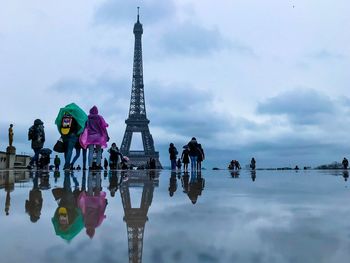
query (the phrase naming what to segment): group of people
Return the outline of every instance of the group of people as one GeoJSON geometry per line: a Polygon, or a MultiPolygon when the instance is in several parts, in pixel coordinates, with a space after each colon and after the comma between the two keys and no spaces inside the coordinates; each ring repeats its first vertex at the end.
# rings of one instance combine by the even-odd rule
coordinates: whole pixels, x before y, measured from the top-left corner
{"type": "Polygon", "coordinates": [[[175,171],[176,168],[181,169],[182,164],[185,171],[188,171],[188,164],[191,163],[191,170],[201,170],[202,168],[202,161],[204,161],[205,157],[204,151],[201,144],[197,142],[196,138],[194,136],[184,147],[183,145],[183,150],[180,158],[177,157],[178,153],[177,149],[173,143],[170,143],[169,148],[169,152],[171,164],[171,169],[175,171]]]}
{"type": "Polygon", "coordinates": [[[239,161],[235,160],[231,160],[231,161],[228,167],[229,170],[240,170],[241,168],[239,161]]]}
{"type": "MultiPolygon", "coordinates": [[[[61,108],[55,121],[60,137],[54,147],[54,151],[60,153],[64,153],[64,164],[63,169],[68,170],[73,169],[75,164],[82,152],[83,160],[83,170],[89,169],[94,170],[102,169],[101,162],[103,148],[106,148],[109,137],[107,130],[108,125],[102,116],[98,113],[98,109],[95,105],[91,108],[88,115],[79,107],[76,104],[72,103],[62,108],[61,108]],[[73,149],[75,149],[75,155],[72,160],[73,149]]],[[[41,154],[45,141],[44,123],[40,119],[36,119],[33,125],[29,128],[28,135],[28,140],[31,140],[31,146],[34,152],[34,155],[29,164],[28,168],[33,168],[34,164],[38,167],[40,167],[39,155],[41,154]]],[[[127,161],[123,157],[115,143],[114,142],[108,151],[110,155],[109,164],[111,169],[117,169],[120,162],[127,161]]],[[[61,162],[57,154],[54,160],[55,169],[58,170],[61,162]]]]}

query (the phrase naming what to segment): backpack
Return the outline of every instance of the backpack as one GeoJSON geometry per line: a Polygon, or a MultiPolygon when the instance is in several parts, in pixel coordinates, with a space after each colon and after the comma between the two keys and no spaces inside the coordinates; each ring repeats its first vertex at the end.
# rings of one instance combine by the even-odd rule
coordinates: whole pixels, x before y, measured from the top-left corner
{"type": "Polygon", "coordinates": [[[73,119],[72,115],[68,114],[65,114],[62,119],[61,126],[61,131],[62,135],[66,135],[69,134],[70,130],[72,126],[72,123],[73,119]]]}

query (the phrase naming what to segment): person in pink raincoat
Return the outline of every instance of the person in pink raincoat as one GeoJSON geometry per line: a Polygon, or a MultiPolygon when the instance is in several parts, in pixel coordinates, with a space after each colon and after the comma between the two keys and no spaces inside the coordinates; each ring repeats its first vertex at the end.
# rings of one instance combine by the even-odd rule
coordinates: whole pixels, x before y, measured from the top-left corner
{"type": "Polygon", "coordinates": [[[109,137],[107,131],[108,124],[107,124],[102,116],[98,114],[98,110],[96,106],[94,106],[90,109],[90,113],[88,116],[88,120],[85,129],[83,133],[80,137],[80,144],[84,149],[89,148],[88,159],[89,169],[93,168],[92,166],[94,150],[96,147],[97,156],[96,163],[97,169],[101,169],[102,149],[107,147],[107,142],[109,141],[109,137]]]}

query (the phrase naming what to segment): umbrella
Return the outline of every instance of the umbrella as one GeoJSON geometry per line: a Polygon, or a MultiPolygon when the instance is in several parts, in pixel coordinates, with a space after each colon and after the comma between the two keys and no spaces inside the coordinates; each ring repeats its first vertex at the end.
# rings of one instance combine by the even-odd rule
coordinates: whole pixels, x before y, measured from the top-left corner
{"type": "Polygon", "coordinates": [[[81,232],[80,231],[84,228],[84,223],[81,211],[79,208],[76,209],[77,215],[73,222],[69,225],[67,229],[64,230],[62,229],[58,219],[58,214],[57,211],[52,219],[52,221],[55,231],[56,235],[57,235],[69,242],[77,235],[81,232]]]}
{"type": "Polygon", "coordinates": [[[63,108],[61,108],[56,118],[55,123],[56,124],[59,131],[60,131],[62,119],[64,115],[64,114],[69,113],[76,121],[78,125],[78,134],[76,135],[80,135],[83,131],[85,127],[86,122],[88,118],[88,117],[84,111],[77,105],[74,103],[72,103],[67,105],[63,108]]]}
{"type": "Polygon", "coordinates": [[[43,155],[50,155],[52,152],[52,150],[48,148],[42,148],[39,153],[43,155]]]}

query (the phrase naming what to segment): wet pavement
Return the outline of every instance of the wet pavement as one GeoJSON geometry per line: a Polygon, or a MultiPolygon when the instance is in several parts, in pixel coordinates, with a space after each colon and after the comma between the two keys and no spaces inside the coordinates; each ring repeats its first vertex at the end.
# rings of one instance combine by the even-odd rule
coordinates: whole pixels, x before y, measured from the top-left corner
{"type": "Polygon", "coordinates": [[[347,171],[259,171],[253,172],[205,171],[194,173],[163,171],[72,172],[0,171],[0,248],[1,262],[11,263],[30,262],[87,262],[134,262],[150,263],[155,262],[276,262],[280,263],[289,262],[348,262],[350,255],[350,191],[347,171]]]}

